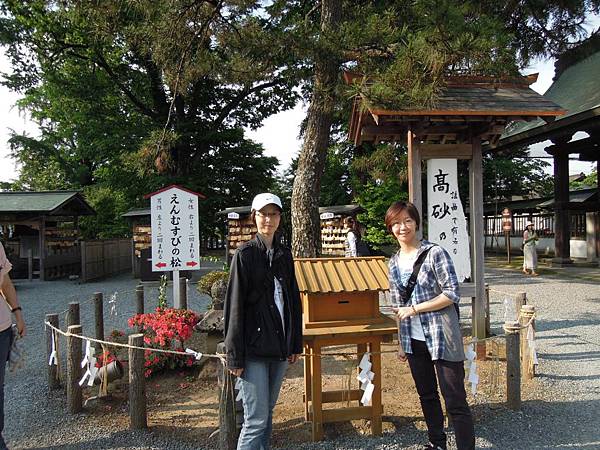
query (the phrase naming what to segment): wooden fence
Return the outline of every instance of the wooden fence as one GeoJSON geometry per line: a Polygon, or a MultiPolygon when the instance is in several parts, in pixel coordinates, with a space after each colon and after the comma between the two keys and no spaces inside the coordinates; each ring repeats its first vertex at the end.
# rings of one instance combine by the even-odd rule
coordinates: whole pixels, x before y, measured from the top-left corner
{"type": "Polygon", "coordinates": [[[86,282],[103,278],[128,271],[132,270],[132,243],[131,239],[108,239],[104,240],[90,240],[81,242],[81,282],[86,282]]]}

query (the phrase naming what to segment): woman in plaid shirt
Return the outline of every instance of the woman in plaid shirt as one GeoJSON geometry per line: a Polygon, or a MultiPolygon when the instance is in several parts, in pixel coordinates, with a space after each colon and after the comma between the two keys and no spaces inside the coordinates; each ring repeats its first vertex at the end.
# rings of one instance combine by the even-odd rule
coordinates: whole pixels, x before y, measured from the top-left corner
{"type": "Polygon", "coordinates": [[[389,260],[389,276],[391,300],[400,323],[400,344],[398,356],[401,361],[408,361],[420,400],[427,427],[430,442],[424,449],[446,449],[446,435],[444,431],[444,418],[438,393],[438,383],[445,402],[447,412],[454,428],[458,450],[474,449],[475,443],[473,422],[464,387],[464,355],[462,337],[459,326],[457,305],[459,301],[458,281],[451,258],[442,247],[418,238],[417,232],[420,225],[420,217],[415,205],[407,202],[395,202],[387,210],[385,220],[388,230],[398,241],[401,249],[389,260]],[[411,296],[407,298],[407,283],[413,271],[415,261],[423,252],[427,252],[420,269],[411,296]]]}

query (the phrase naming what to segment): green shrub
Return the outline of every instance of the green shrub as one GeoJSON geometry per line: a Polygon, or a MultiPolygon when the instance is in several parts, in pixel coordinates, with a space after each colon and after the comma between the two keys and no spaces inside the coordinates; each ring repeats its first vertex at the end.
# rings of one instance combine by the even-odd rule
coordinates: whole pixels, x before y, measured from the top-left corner
{"type": "Polygon", "coordinates": [[[211,296],[211,287],[216,281],[223,280],[227,282],[230,273],[223,271],[212,271],[201,277],[198,283],[198,288],[197,286],[198,291],[202,293],[211,296]]]}

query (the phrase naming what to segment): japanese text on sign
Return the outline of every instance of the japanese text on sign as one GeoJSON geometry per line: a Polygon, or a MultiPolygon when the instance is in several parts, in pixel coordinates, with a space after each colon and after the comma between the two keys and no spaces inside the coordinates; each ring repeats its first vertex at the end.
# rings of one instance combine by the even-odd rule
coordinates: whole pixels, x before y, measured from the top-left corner
{"type": "Polygon", "coordinates": [[[469,242],[466,221],[458,190],[457,161],[453,159],[432,159],[427,162],[428,194],[428,215],[429,219],[428,226],[429,233],[428,240],[442,246],[450,255],[454,263],[459,281],[469,277],[471,272],[470,263],[469,242]]]}
{"type": "Polygon", "coordinates": [[[198,202],[198,196],[177,187],[172,187],[164,191],[154,194],[151,199],[152,247],[152,271],[194,270],[199,268],[198,202]]]}

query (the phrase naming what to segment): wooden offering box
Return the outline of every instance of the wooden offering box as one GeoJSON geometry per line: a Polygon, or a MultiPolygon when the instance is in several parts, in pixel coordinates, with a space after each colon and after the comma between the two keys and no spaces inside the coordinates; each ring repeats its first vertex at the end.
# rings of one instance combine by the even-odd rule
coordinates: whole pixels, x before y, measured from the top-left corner
{"type": "Polygon", "coordinates": [[[315,328],[373,324],[385,321],[379,310],[379,292],[389,289],[387,266],[384,257],[358,257],[354,258],[295,258],[295,270],[301,296],[303,311],[304,329],[315,328]]]}

